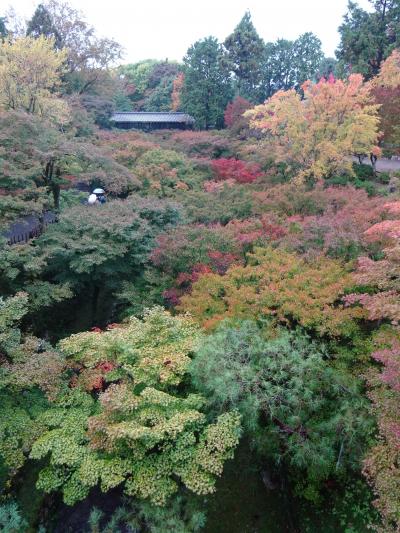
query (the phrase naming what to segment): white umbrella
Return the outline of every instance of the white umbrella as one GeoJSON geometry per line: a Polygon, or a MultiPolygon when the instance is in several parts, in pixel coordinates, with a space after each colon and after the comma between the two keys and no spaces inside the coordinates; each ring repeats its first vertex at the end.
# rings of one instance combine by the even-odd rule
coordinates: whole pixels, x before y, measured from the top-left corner
{"type": "Polygon", "coordinates": [[[97,189],[94,189],[92,194],[104,194],[105,192],[104,190],[100,188],[95,188],[97,189]]]}

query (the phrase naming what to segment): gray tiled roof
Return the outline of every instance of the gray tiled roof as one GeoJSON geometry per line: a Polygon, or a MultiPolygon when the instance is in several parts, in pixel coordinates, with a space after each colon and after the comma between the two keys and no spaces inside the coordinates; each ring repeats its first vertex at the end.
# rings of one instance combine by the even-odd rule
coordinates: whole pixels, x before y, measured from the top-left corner
{"type": "Polygon", "coordinates": [[[128,123],[126,122],[135,123],[163,123],[167,122],[184,123],[194,123],[194,118],[185,113],[179,112],[117,112],[112,115],[111,120],[117,123],[128,123]]]}

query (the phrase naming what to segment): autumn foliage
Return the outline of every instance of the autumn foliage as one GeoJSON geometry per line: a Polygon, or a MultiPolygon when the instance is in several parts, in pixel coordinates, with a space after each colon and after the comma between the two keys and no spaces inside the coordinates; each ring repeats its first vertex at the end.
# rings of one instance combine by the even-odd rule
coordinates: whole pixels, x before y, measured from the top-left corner
{"type": "Polygon", "coordinates": [[[260,166],[256,163],[250,163],[232,158],[228,159],[224,158],[212,160],[212,167],[216,181],[223,181],[231,179],[238,183],[251,183],[261,176],[262,174],[260,166]]]}
{"type": "Polygon", "coordinates": [[[377,77],[373,79],[372,84],[376,86],[383,86],[389,88],[395,88],[400,86],[400,49],[395,49],[389,57],[385,60],[381,66],[380,71],[377,77]]]}
{"type": "Polygon", "coordinates": [[[68,104],[58,96],[56,91],[60,88],[62,75],[65,69],[67,50],[54,51],[54,39],[48,39],[42,35],[37,38],[30,36],[17,38],[14,42],[6,40],[0,41],[0,109],[23,111],[50,119],[58,123],[66,123],[68,119],[68,104]]]}
{"type": "Polygon", "coordinates": [[[227,105],[224,115],[224,119],[225,125],[229,128],[238,127],[239,123],[244,126],[249,121],[243,116],[245,112],[252,107],[252,103],[240,96],[237,96],[234,100],[227,105]]]}
{"type": "Polygon", "coordinates": [[[371,370],[368,375],[369,396],[372,402],[374,413],[378,419],[379,439],[369,452],[364,462],[364,473],[372,486],[376,497],[375,504],[383,517],[384,521],[381,531],[386,533],[398,531],[400,526],[400,504],[398,496],[398,489],[400,482],[400,425],[399,421],[400,403],[400,346],[398,334],[389,332],[381,334],[376,343],[380,348],[373,353],[373,358],[381,365],[380,369],[371,370]]]}
{"type": "MultiPolygon", "coordinates": [[[[120,51],[110,41],[94,39],[93,31],[63,2],[48,0],[38,7],[30,37],[6,36],[8,20],[0,18],[0,242],[0,483],[0,531],[3,526],[3,501],[19,497],[21,470],[29,459],[35,465],[38,490],[60,494],[69,506],[99,490],[129,497],[107,526],[94,509],[85,530],[200,531],[205,519],[191,507],[206,504],[228,459],[235,459],[231,472],[247,469],[270,486],[296,498],[294,509],[302,509],[301,497],[328,514],[328,530],[400,532],[400,217],[399,176],[356,163],[355,156],[395,152],[400,141],[400,50],[373,67],[377,77],[367,82],[358,74],[334,78],[346,65],[321,64],[319,39],[308,33],[293,43],[283,40],[263,46],[247,14],[225,47],[212,37],[193,45],[184,63],[151,60],[107,70],[120,51]],[[114,110],[181,111],[191,113],[206,130],[117,131],[110,117],[114,110]],[[8,228],[23,227],[26,216],[40,228],[29,241],[5,246],[8,228]],[[87,205],[82,189],[105,188],[106,204],[87,205]],[[56,26],[47,28],[51,38],[41,36],[47,8],[61,11],[56,26]],[[309,55],[306,45],[314,49],[313,68],[304,57],[289,61],[286,52],[309,55]],[[47,227],[45,211],[56,209],[55,222],[47,227]],[[242,431],[243,444],[233,458],[242,431]],[[67,41],[63,32],[78,37],[67,41]]],[[[299,531],[320,530],[306,517],[294,516],[299,531]]],[[[49,528],[36,517],[28,530],[49,528]]],[[[45,498],[46,513],[60,498],[45,498]]]]}
{"type": "Polygon", "coordinates": [[[172,111],[177,111],[180,109],[181,105],[181,94],[184,82],[184,75],[183,73],[179,73],[173,82],[173,90],[171,96],[171,107],[172,111]]]}
{"type": "Polygon", "coordinates": [[[383,133],[382,139],[383,147],[390,153],[400,153],[400,126],[399,111],[400,105],[400,50],[394,50],[382,65],[379,75],[371,81],[372,90],[376,101],[380,106],[379,111],[381,122],[380,126],[383,133]]]}
{"type": "MultiPolygon", "coordinates": [[[[384,258],[375,261],[369,257],[360,257],[358,261],[358,268],[355,275],[355,279],[360,285],[373,287],[374,291],[363,294],[351,295],[352,301],[358,301],[368,310],[370,320],[377,320],[388,319],[395,325],[400,324],[400,247],[399,243],[400,235],[400,219],[388,219],[373,225],[365,233],[365,238],[369,241],[379,242],[383,247],[384,258]]],[[[399,208],[400,202],[392,202],[385,204],[386,210],[394,216],[399,215],[399,208]]]]}
{"type": "Polygon", "coordinates": [[[352,172],[350,157],[356,153],[369,153],[377,150],[376,145],[378,137],[378,107],[374,104],[370,88],[363,83],[362,75],[353,74],[347,81],[331,79],[322,79],[316,84],[309,81],[303,84],[304,100],[295,90],[279,91],[264,103],[247,112],[251,126],[262,131],[266,137],[266,147],[271,146],[274,156],[280,160],[286,161],[294,166],[299,180],[328,178],[336,173],[345,172],[352,172]]]}
{"type": "Polygon", "coordinates": [[[205,274],[193,285],[192,292],[182,298],[181,309],[189,312],[202,324],[209,329],[225,318],[233,317],[267,319],[277,323],[288,324],[297,323],[322,335],[326,334],[334,336],[347,335],[354,331],[354,320],[363,316],[363,312],[356,308],[347,308],[339,302],[341,295],[352,287],[353,281],[351,275],[342,268],[338,262],[322,258],[309,264],[295,255],[269,248],[260,248],[248,256],[248,266],[232,266],[223,277],[217,274],[205,274]]]}

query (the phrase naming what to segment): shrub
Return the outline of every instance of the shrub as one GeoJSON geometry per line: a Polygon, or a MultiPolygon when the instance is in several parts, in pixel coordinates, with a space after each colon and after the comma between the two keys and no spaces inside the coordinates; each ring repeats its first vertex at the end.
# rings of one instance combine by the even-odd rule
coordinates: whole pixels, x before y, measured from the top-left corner
{"type": "Polygon", "coordinates": [[[269,319],[278,323],[290,324],[296,323],[321,335],[340,336],[352,336],[357,329],[355,319],[363,317],[364,313],[361,309],[346,307],[338,302],[342,294],[349,291],[354,282],[351,275],[338,262],[321,257],[309,263],[295,255],[270,248],[257,248],[253,254],[248,254],[248,266],[231,266],[224,276],[213,274],[205,274],[193,285],[192,292],[182,298],[181,308],[189,312],[206,327],[213,327],[223,319],[232,317],[261,319],[269,319]]]}
{"type": "Polygon", "coordinates": [[[67,356],[72,375],[69,388],[62,391],[48,411],[42,417],[44,432],[33,444],[30,457],[39,460],[50,456],[50,462],[40,471],[37,487],[47,492],[62,490],[65,503],[70,505],[87,497],[91,488],[99,484],[104,492],[121,485],[126,495],[148,500],[157,505],[162,505],[184,485],[194,493],[203,495],[214,492],[216,476],[221,475],[225,461],[232,456],[240,435],[240,417],[236,412],[224,413],[210,423],[204,413],[205,398],[193,393],[182,393],[181,385],[187,378],[190,356],[199,339],[199,331],[189,317],[173,317],[158,307],[146,312],[143,320],[132,318],[124,324],[110,326],[105,332],[95,331],[77,334],[62,340],[60,346],[67,356]],[[92,390],[102,391],[97,397],[84,391],[92,377],[92,390]],[[103,371],[99,380],[99,368],[103,371]]]}
{"type": "Polygon", "coordinates": [[[229,159],[223,158],[212,161],[212,167],[216,181],[222,181],[230,179],[242,184],[251,183],[253,182],[262,175],[260,167],[257,163],[250,163],[232,158],[229,159]]]}
{"type": "Polygon", "coordinates": [[[226,224],[233,219],[244,219],[249,218],[252,214],[254,202],[253,192],[243,185],[238,185],[232,188],[226,185],[223,188],[211,193],[203,191],[190,191],[178,194],[174,197],[183,204],[186,210],[187,216],[190,222],[207,224],[214,223],[226,224]]]}
{"type": "Polygon", "coordinates": [[[0,505],[0,530],[4,533],[22,533],[27,530],[28,525],[25,519],[21,515],[18,505],[14,502],[10,502],[2,505],[0,505]]]}

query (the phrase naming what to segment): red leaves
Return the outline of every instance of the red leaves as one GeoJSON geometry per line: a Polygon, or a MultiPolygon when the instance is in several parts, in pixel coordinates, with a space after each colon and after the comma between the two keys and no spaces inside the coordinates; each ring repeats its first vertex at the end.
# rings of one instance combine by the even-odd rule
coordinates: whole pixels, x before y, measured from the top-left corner
{"type": "MultiPolygon", "coordinates": [[[[355,278],[360,285],[368,285],[376,290],[373,294],[355,295],[352,300],[357,300],[368,310],[370,320],[389,319],[393,325],[398,325],[400,321],[400,248],[399,244],[400,234],[400,220],[386,220],[376,223],[363,233],[367,241],[381,244],[385,258],[375,261],[368,257],[359,257],[358,266],[355,278]]],[[[400,202],[385,203],[384,207],[389,214],[400,215],[400,202]]]]}
{"type": "Polygon", "coordinates": [[[372,357],[377,361],[383,364],[383,369],[379,378],[381,382],[387,385],[395,391],[400,392],[400,341],[394,341],[390,349],[384,349],[373,353],[372,357]]]}
{"type": "Polygon", "coordinates": [[[398,489],[400,478],[399,460],[400,456],[400,426],[399,422],[400,400],[400,344],[397,330],[387,331],[381,333],[378,337],[378,350],[371,356],[377,361],[383,365],[380,371],[376,369],[371,369],[367,376],[369,391],[368,395],[372,402],[372,407],[378,421],[379,437],[375,446],[370,449],[364,463],[364,468],[363,472],[374,489],[375,493],[378,497],[375,504],[383,515],[384,522],[391,525],[385,531],[398,531],[400,505],[398,495],[398,489]],[[396,529],[392,528],[393,524],[398,524],[396,529]]]}
{"type": "Polygon", "coordinates": [[[232,179],[241,184],[253,182],[262,175],[260,165],[256,163],[251,163],[231,158],[221,158],[212,161],[212,168],[216,181],[223,181],[232,179]]]}
{"type": "Polygon", "coordinates": [[[208,254],[210,259],[213,270],[219,274],[225,274],[229,267],[234,263],[238,263],[239,259],[236,254],[228,253],[223,253],[219,251],[210,251],[208,254]]]}
{"type": "Polygon", "coordinates": [[[390,202],[385,204],[384,207],[390,215],[399,216],[400,218],[400,201],[396,201],[394,202],[390,202]]]}
{"type": "Polygon", "coordinates": [[[172,307],[178,306],[180,302],[180,298],[182,295],[182,291],[175,287],[173,287],[164,291],[163,291],[162,295],[168,305],[172,307]]]}
{"type": "Polygon", "coordinates": [[[400,239],[400,220],[385,220],[374,225],[366,231],[365,230],[365,235],[368,240],[372,242],[375,241],[381,241],[383,242],[389,240],[396,239],[400,239]]]}
{"type": "Polygon", "coordinates": [[[184,75],[181,71],[176,77],[173,81],[173,90],[171,96],[171,107],[172,111],[178,111],[181,105],[181,95],[184,82],[184,75]]]}
{"type": "Polygon", "coordinates": [[[105,361],[98,364],[97,367],[99,369],[106,373],[107,373],[114,369],[116,366],[113,362],[107,361],[105,361]]]}
{"type": "Polygon", "coordinates": [[[70,387],[74,388],[80,386],[84,388],[88,392],[105,390],[105,375],[115,369],[117,365],[110,361],[101,361],[93,368],[80,367],[79,374],[75,374],[70,381],[70,387]]]}
{"type": "Polygon", "coordinates": [[[194,266],[190,274],[185,273],[181,273],[178,275],[177,282],[180,286],[197,281],[202,274],[212,273],[212,269],[206,264],[199,263],[194,266]]]}
{"type": "Polygon", "coordinates": [[[233,264],[237,263],[239,259],[237,255],[230,253],[223,253],[219,251],[210,251],[208,255],[210,259],[210,264],[199,263],[195,264],[190,272],[183,272],[179,273],[175,281],[177,287],[173,287],[163,292],[163,297],[169,305],[174,307],[179,305],[182,296],[190,292],[193,283],[199,280],[200,277],[205,274],[217,273],[221,275],[225,274],[229,267],[233,264]]]}
{"type": "Polygon", "coordinates": [[[224,121],[226,126],[230,128],[236,125],[240,120],[244,120],[243,115],[244,112],[252,107],[252,105],[249,101],[245,99],[238,95],[233,101],[228,104],[224,114],[224,121]]]}

